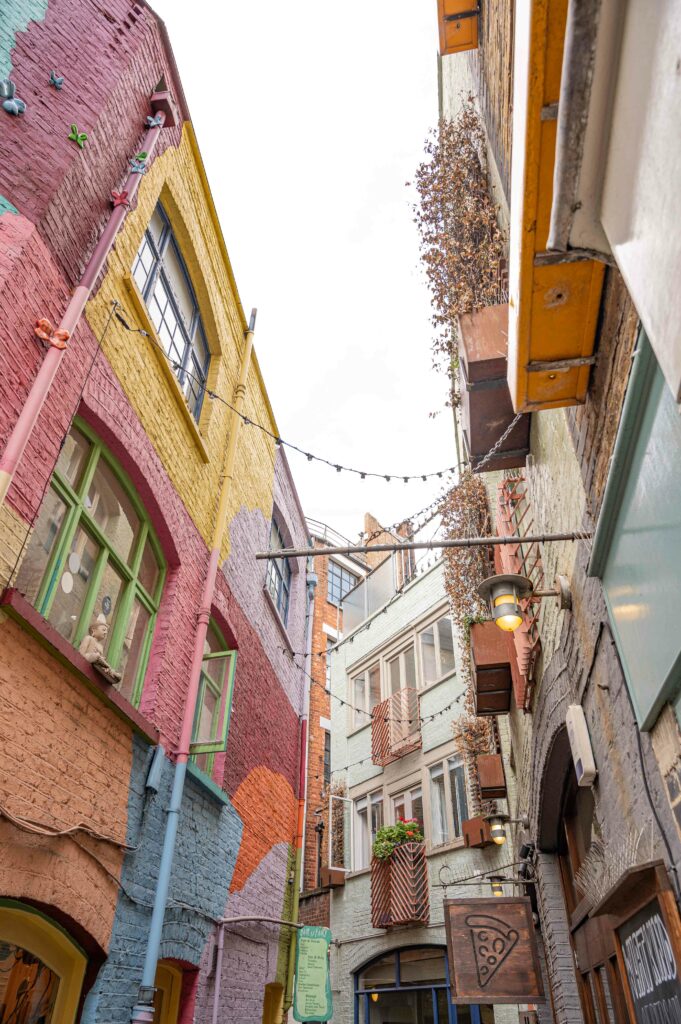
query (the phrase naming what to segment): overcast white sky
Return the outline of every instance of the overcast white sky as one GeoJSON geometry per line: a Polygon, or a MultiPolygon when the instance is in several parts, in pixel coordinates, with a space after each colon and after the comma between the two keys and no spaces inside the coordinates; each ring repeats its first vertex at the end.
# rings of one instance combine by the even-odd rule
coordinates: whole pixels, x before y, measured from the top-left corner
{"type": "MultiPolygon", "coordinates": [[[[219,4],[208,0],[156,0],[154,7],[167,24],[245,310],[259,307],[255,344],[282,437],[340,462],[385,473],[423,473],[455,463],[452,415],[445,409],[446,381],[431,367],[429,294],[418,261],[418,242],[412,214],[413,190],[405,188],[422,156],[425,135],[437,120],[437,29],[435,0],[344,0],[340,4],[313,0],[228,0],[219,4]]],[[[367,509],[386,523],[419,510],[439,493],[438,482],[366,482],[289,454],[304,511],[355,538],[367,509]]]]}

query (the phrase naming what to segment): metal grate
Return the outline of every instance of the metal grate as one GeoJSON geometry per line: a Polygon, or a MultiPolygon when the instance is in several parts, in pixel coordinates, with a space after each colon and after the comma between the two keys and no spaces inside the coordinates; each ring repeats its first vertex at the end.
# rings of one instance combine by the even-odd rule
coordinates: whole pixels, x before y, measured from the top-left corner
{"type": "Polygon", "coordinates": [[[407,843],[395,848],[390,858],[386,860],[372,859],[371,872],[371,904],[372,924],[373,928],[386,928],[409,924],[427,924],[429,920],[429,891],[428,868],[424,843],[407,843]]]}
{"type": "Polygon", "coordinates": [[[376,706],[372,714],[372,763],[383,767],[392,762],[421,747],[422,743],[420,725],[418,691],[412,688],[404,688],[376,706]]]}

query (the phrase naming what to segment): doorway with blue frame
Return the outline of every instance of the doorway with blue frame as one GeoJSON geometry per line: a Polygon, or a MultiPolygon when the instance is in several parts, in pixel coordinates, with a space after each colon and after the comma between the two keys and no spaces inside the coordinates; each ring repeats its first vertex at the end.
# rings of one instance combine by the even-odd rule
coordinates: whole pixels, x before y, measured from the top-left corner
{"type": "Polygon", "coordinates": [[[354,1024],[494,1024],[493,1006],[465,1005],[455,1006],[451,1003],[449,971],[446,949],[440,946],[419,945],[393,950],[374,959],[362,967],[354,976],[354,1024]]]}

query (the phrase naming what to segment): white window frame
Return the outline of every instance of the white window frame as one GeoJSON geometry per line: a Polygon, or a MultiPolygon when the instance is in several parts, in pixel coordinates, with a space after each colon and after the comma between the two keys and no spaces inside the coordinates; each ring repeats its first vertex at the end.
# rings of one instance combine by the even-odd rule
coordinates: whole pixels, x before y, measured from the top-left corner
{"type": "Polygon", "coordinates": [[[383,675],[385,680],[382,690],[385,699],[393,695],[390,666],[393,661],[399,660],[400,688],[397,692],[409,688],[421,689],[421,679],[419,673],[419,660],[417,656],[416,638],[413,631],[408,638],[402,638],[400,648],[389,653],[382,658],[383,675]],[[415,677],[413,686],[406,683],[405,655],[409,648],[413,648],[414,660],[414,671],[415,677]]]}
{"type": "Polygon", "coordinates": [[[373,670],[378,670],[378,704],[382,699],[380,662],[374,661],[361,670],[350,675],[348,700],[350,705],[351,731],[356,731],[371,723],[371,713],[373,709],[371,705],[371,697],[370,675],[373,670]],[[362,675],[364,678],[363,701],[356,700],[355,683],[362,675]]]}
{"type": "Polygon", "coordinates": [[[369,869],[371,865],[373,843],[375,839],[375,832],[373,828],[373,806],[381,804],[381,828],[386,822],[386,801],[383,787],[354,798],[352,812],[352,830],[353,835],[352,844],[352,871],[357,872],[369,869]],[[367,812],[367,828],[364,836],[360,836],[359,818],[360,804],[366,805],[361,809],[367,812]],[[363,844],[363,849],[359,850],[359,843],[363,844]]]}
{"type": "Polygon", "coordinates": [[[424,767],[428,797],[428,811],[427,815],[424,807],[424,816],[428,818],[427,842],[430,850],[437,851],[453,844],[461,845],[463,838],[462,824],[469,814],[470,795],[468,789],[468,778],[463,758],[456,752],[450,752],[441,756],[424,767]],[[436,832],[434,818],[432,770],[438,768],[442,769],[443,774],[445,801],[445,824],[447,833],[442,842],[434,843],[436,832]],[[457,793],[457,808],[459,819],[459,831],[456,833],[453,811],[453,803],[449,773],[450,761],[459,762],[454,766],[463,768],[463,778],[466,802],[465,817],[462,813],[457,793]]]}
{"type": "Polygon", "coordinates": [[[417,630],[419,657],[418,657],[421,688],[425,689],[431,686],[436,685],[445,679],[449,678],[456,674],[456,640],[452,616],[448,609],[444,609],[436,617],[432,618],[417,630]],[[449,620],[452,632],[452,636],[454,656],[454,667],[446,672],[442,672],[442,664],[438,623],[445,618],[449,620]],[[433,630],[436,667],[436,678],[432,680],[426,680],[425,663],[423,648],[423,634],[430,629],[433,630]]]}

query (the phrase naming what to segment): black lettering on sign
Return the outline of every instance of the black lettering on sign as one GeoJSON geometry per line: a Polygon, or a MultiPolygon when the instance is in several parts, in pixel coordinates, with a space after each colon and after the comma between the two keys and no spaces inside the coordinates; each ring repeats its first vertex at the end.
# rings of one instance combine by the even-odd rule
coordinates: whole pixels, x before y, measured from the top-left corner
{"type": "Polygon", "coordinates": [[[636,1015],[637,1024],[681,1024],[681,985],[672,945],[658,900],[654,900],[617,929],[636,1015]]]}

